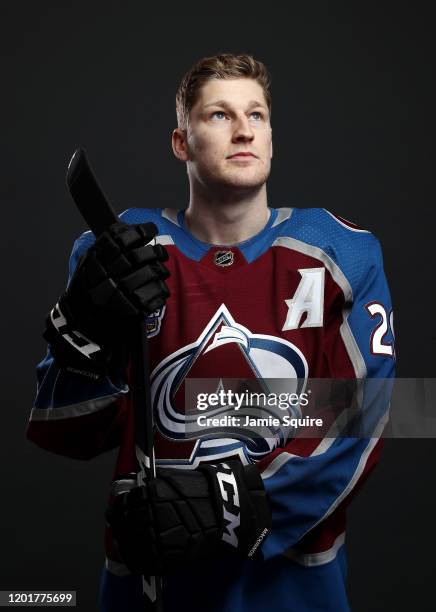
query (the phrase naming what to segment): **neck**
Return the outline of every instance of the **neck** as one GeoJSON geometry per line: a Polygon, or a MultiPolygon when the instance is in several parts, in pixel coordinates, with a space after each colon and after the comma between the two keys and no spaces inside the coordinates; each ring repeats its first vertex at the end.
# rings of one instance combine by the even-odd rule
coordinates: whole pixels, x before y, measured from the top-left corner
{"type": "Polygon", "coordinates": [[[270,213],[267,204],[266,184],[250,191],[246,189],[229,193],[218,193],[215,188],[213,193],[204,191],[198,186],[194,190],[191,184],[191,196],[188,208],[185,213],[185,223],[190,232],[198,239],[211,244],[224,245],[236,244],[250,238],[262,230],[268,221],[270,213]]]}

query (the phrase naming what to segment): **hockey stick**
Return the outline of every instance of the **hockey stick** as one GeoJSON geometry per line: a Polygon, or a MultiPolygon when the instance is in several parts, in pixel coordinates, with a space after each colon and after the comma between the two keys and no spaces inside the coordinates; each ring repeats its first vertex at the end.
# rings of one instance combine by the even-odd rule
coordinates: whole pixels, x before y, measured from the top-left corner
{"type": "MultiPolygon", "coordinates": [[[[148,347],[147,338],[144,328],[144,323],[142,319],[134,329],[131,339],[131,346],[132,380],[131,389],[134,412],[135,446],[139,469],[137,477],[138,485],[143,484],[146,480],[155,476],[155,466],[153,444],[153,420],[150,388],[148,347]]],[[[98,183],[90,166],[85,153],[82,149],[77,149],[70,160],[66,176],[66,180],[69,191],[80,213],[96,237],[102,233],[111,225],[119,220],[98,183]]],[[[155,612],[162,612],[161,580],[153,576],[149,577],[142,576],[145,610],[155,612]]]]}

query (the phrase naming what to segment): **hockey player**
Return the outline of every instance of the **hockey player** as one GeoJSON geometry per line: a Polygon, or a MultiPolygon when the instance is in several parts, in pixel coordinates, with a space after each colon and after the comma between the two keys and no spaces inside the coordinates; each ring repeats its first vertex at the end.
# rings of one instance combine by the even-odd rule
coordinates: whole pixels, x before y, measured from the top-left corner
{"type": "Polygon", "coordinates": [[[209,428],[187,437],[185,427],[192,417],[184,403],[184,382],[187,378],[364,379],[393,377],[394,357],[391,305],[379,243],[371,233],[323,209],[273,208],[268,205],[266,187],[272,156],[271,103],[268,74],[263,64],[250,56],[222,54],[199,61],[183,78],[176,97],[178,125],[172,135],[173,154],[187,166],[191,196],[186,210],[137,208],[124,211],[119,222],[97,239],[87,231],[76,241],[70,260],[70,282],[47,319],[48,354],[38,367],[38,392],[26,435],[40,446],[68,456],[87,459],[119,445],[117,468],[107,514],[107,561],[103,572],[100,605],[103,612],[143,610],[141,573],[163,575],[164,609],[238,611],[341,612],[349,609],[346,596],[345,517],[347,505],[377,461],[380,443],[377,437],[261,438],[209,428]],[[150,348],[157,476],[142,487],[135,486],[136,467],[126,339],[138,314],[144,313],[150,348]]]}

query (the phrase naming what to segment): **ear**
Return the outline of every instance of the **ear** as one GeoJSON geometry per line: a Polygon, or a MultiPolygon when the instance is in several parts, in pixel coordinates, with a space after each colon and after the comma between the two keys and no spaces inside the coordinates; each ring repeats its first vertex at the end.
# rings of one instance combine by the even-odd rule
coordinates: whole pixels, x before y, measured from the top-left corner
{"type": "Polygon", "coordinates": [[[184,161],[188,160],[187,131],[180,128],[176,128],[172,134],[172,146],[174,154],[179,160],[184,161]]]}

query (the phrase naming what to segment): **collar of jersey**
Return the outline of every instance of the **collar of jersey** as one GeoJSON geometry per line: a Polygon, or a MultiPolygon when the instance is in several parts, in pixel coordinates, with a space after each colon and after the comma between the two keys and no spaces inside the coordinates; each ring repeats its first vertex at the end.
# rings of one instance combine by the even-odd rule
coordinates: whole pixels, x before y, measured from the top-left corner
{"type": "Polygon", "coordinates": [[[224,245],[204,242],[195,237],[187,228],[185,224],[185,209],[179,211],[177,217],[177,222],[184,233],[195,245],[199,249],[205,254],[210,248],[220,248],[224,249],[229,248],[238,248],[243,252],[257,242],[262,240],[265,235],[266,235],[276,219],[277,215],[277,210],[268,206],[268,210],[270,211],[270,216],[267,223],[262,230],[248,239],[234,244],[224,245]]]}

